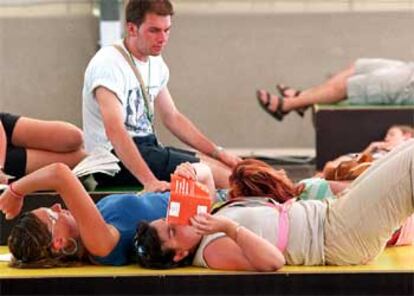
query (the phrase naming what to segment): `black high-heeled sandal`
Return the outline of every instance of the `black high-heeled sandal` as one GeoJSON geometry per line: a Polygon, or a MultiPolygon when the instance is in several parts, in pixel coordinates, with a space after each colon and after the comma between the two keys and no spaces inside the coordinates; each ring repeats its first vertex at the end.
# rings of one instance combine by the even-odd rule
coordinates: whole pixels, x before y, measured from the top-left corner
{"type": "MultiPolygon", "coordinates": [[[[290,97],[286,95],[286,92],[292,88],[278,84],[277,83],[276,88],[280,95],[286,98],[288,98],[290,97]]],[[[305,106],[307,107],[302,107],[295,109],[295,111],[300,117],[304,117],[304,115],[309,106],[305,106]]],[[[301,93],[301,91],[297,90],[295,90],[294,97],[296,97],[300,95],[301,93]]]]}
{"type": "Polygon", "coordinates": [[[260,105],[266,112],[279,121],[282,121],[285,115],[286,115],[290,112],[288,111],[283,111],[284,99],[284,97],[280,96],[276,96],[277,100],[278,98],[278,103],[277,107],[275,111],[271,111],[269,108],[270,103],[272,98],[270,93],[266,91],[265,90],[266,100],[265,104],[261,99],[262,98],[260,89],[259,91],[258,89],[256,92],[256,97],[260,105]]]}

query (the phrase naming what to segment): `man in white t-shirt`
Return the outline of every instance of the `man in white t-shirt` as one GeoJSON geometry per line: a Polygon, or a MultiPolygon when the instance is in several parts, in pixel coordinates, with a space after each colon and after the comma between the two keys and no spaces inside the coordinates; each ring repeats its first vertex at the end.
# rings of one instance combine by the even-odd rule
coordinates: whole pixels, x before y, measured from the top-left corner
{"type": "Polygon", "coordinates": [[[185,162],[204,162],[211,167],[217,187],[228,187],[228,177],[233,166],[240,161],[240,158],[217,146],[197,129],[192,122],[177,109],[168,90],[169,70],[160,54],[167,43],[171,27],[171,18],[174,12],[170,0],[130,0],[126,8],[126,38],[117,43],[124,50],[132,65],[127,60],[115,46],[108,46],[99,50],[90,62],[86,70],[83,91],[83,125],[86,149],[91,152],[98,145],[112,151],[122,160],[122,171],[114,177],[96,176],[99,184],[122,185],[141,183],[146,191],[163,191],[168,189],[170,175],[178,164],[185,162]],[[196,153],[159,145],[152,123],[155,112],[165,127],[184,143],[201,153],[196,153]],[[146,101],[139,82],[132,68],[137,66],[148,94],[148,101],[146,101]]]}

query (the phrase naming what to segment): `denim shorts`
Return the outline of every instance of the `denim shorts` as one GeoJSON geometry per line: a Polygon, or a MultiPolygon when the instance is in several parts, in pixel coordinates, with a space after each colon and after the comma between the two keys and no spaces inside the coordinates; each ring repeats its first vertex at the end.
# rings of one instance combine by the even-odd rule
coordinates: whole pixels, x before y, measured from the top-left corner
{"type": "Polygon", "coordinates": [[[25,175],[27,158],[27,152],[25,148],[21,147],[17,147],[12,144],[12,137],[15,126],[17,122],[20,117],[12,114],[6,113],[0,113],[0,118],[6,135],[7,141],[6,157],[4,166],[3,170],[6,174],[11,175],[17,178],[21,178],[25,175]]]}

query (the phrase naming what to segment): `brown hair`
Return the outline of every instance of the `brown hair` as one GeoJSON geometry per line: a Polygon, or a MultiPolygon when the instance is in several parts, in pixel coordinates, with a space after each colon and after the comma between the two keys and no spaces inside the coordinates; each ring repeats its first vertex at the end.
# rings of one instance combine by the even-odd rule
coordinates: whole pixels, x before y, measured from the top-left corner
{"type": "Polygon", "coordinates": [[[229,198],[256,196],[272,198],[281,203],[299,195],[303,192],[304,188],[303,184],[298,185],[293,183],[286,175],[285,173],[274,169],[269,165],[261,161],[253,159],[247,159],[240,162],[233,170],[229,178],[230,184],[229,198]]]}
{"type": "Polygon", "coordinates": [[[149,13],[153,13],[162,16],[172,16],[174,13],[173,4],[168,0],[130,0],[127,5],[125,14],[126,22],[130,22],[135,24],[139,27],[145,20],[145,16],[149,13]]]}
{"type": "Polygon", "coordinates": [[[46,225],[35,215],[30,212],[25,212],[18,220],[12,229],[8,238],[8,247],[13,256],[10,266],[18,268],[45,268],[71,266],[80,264],[80,260],[85,254],[83,248],[76,254],[71,256],[63,255],[62,253],[52,252],[51,247],[52,236],[46,225]]]}
{"type": "Polygon", "coordinates": [[[162,242],[155,228],[146,221],[141,221],[138,225],[134,240],[137,262],[142,267],[156,269],[165,269],[174,268],[182,266],[187,266],[191,265],[195,252],[191,252],[188,256],[177,262],[174,261],[175,251],[171,249],[162,249],[162,242]]]}

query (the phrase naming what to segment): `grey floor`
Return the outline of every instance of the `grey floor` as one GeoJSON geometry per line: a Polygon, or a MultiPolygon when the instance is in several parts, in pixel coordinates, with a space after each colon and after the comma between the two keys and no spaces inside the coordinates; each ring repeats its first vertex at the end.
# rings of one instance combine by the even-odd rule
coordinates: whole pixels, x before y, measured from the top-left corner
{"type": "Polygon", "coordinates": [[[298,157],[290,156],[286,156],[284,157],[275,158],[269,157],[254,157],[254,158],[265,162],[271,166],[276,169],[284,169],[289,177],[296,182],[303,179],[309,178],[314,176],[316,172],[316,166],[314,157],[308,157],[296,156],[298,157]]]}
{"type": "Polygon", "coordinates": [[[311,164],[302,164],[300,165],[276,165],[273,167],[277,168],[281,168],[285,169],[288,175],[292,180],[297,181],[307,178],[308,178],[312,177],[315,173],[315,165],[311,164]]]}

